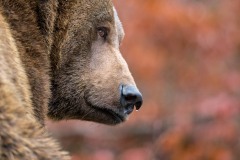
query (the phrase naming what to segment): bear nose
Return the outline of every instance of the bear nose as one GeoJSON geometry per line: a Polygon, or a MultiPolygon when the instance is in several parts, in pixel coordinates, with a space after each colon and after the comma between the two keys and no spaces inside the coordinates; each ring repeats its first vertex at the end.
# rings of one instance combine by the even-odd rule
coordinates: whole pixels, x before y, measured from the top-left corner
{"type": "Polygon", "coordinates": [[[134,107],[135,106],[136,106],[136,110],[139,110],[142,105],[143,102],[141,93],[139,91],[136,86],[130,85],[122,85],[121,90],[121,100],[120,98],[121,104],[124,108],[124,112],[125,114],[129,114],[133,111],[134,107]]]}

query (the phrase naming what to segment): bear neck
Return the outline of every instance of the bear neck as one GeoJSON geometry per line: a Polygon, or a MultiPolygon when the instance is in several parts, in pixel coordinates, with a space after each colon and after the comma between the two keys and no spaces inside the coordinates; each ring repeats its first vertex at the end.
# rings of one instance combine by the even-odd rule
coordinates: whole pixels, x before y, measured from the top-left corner
{"type": "Polygon", "coordinates": [[[24,68],[28,78],[29,83],[32,96],[31,99],[34,112],[36,118],[40,123],[40,124],[44,125],[45,115],[47,115],[49,97],[51,97],[50,86],[50,78],[51,68],[50,55],[52,44],[54,38],[53,34],[54,30],[55,20],[57,16],[57,9],[58,3],[57,1],[45,0],[27,1],[23,0],[15,1],[6,0],[4,1],[0,0],[0,11],[3,16],[10,26],[10,30],[13,37],[22,62],[24,68]]]}

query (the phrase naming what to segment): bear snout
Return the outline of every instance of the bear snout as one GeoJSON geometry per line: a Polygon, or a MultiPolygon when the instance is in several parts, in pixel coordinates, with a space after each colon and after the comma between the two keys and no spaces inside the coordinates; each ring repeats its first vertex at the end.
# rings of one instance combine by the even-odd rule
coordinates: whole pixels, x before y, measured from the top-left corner
{"type": "Polygon", "coordinates": [[[135,106],[136,106],[136,110],[139,110],[142,105],[143,101],[142,95],[136,86],[132,85],[121,85],[120,89],[121,93],[120,102],[122,106],[124,109],[124,114],[129,114],[133,111],[134,107],[135,106]]]}

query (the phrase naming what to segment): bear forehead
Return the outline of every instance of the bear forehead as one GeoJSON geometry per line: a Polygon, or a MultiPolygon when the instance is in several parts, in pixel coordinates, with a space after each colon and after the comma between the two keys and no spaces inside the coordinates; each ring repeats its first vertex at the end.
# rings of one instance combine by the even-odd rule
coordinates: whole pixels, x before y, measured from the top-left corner
{"type": "Polygon", "coordinates": [[[116,30],[120,41],[122,41],[124,37],[125,34],[124,31],[122,24],[119,18],[116,10],[114,6],[113,5],[113,9],[115,24],[116,30]]]}
{"type": "Polygon", "coordinates": [[[71,10],[71,14],[74,15],[76,15],[74,19],[76,18],[78,19],[79,17],[82,21],[84,19],[87,21],[104,22],[102,21],[114,22],[113,7],[112,1],[110,0],[80,0],[82,1],[76,0],[78,1],[71,2],[67,4],[63,3],[62,4],[64,9],[71,10]]]}

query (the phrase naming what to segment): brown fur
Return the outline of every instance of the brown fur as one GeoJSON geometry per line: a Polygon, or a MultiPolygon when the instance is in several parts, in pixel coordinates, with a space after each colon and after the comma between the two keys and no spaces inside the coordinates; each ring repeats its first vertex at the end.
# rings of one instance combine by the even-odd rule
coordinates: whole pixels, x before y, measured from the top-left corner
{"type": "Polygon", "coordinates": [[[24,69],[22,62],[20,60],[20,56],[18,51],[14,40],[11,35],[9,27],[2,16],[0,16],[0,58],[0,76],[0,129],[1,127],[0,136],[0,159],[3,160],[28,159],[34,160],[61,159],[68,159],[67,154],[59,150],[59,148],[55,141],[50,138],[49,137],[41,126],[36,120],[33,116],[33,109],[31,103],[31,99],[30,86],[26,75],[24,69]]]}
{"type": "Polygon", "coordinates": [[[77,0],[73,1],[61,0],[38,0],[34,1],[18,0],[0,0],[0,130],[0,160],[31,159],[39,159],[43,160],[48,159],[55,160],[68,158],[65,152],[60,151],[58,145],[45,133],[44,122],[46,114],[54,120],[67,119],[78,119],[89,120],[107,124],[116,124],[122,122],[128,115],[124,115],[124,119],[119,120],[116,116],[124,113],[119,101],[121,93],[119,91],[121,85],[136,85],[129,71],[126,63],[119,52],[119,45],[124,34],[122,27],[110,0],[77,0]],[[99,36],[98,28],[103,26],[109,28],[109,36],[105,39],[99,36]]]}
{"type": "MultiPolygon", "coordinates": [[[[119,50],[119,46],[124,35],[123,29],[110,1],[106,0],[90,1],[86,0],[82,0],[75,4],[60,4],[65,10],[61,10],[59,14],[60,18],[56,20],[55,35],[54,45],[52,47],[52,53],[54,53],[52,57],[53,68],[52,93],[53,93],[48,114],[51,118],[58,120],[63,119],[78,119],[89,120],[109,124],[116,124],[122,122],[111,113],[113,112],[123,116],[123,109],[119,101],[121,95],[119,91],[121,84],[126,85],[135,85],[135,83],[125,61],[122,57],[119,50]],[[106,41],[97,35],[97,28],[102,26],[106,27],[110,30],[106,41]],[[66,21],[59,21],[59,19],[65,19],[66,16],[66,21]],[[74,27],[69,30],[69,26],[76,26],[74,27]],[[65,37],[61,39],[57,37],[65,37]]],[[[124,115],[122,120],[126,120],[124,115]]]]}

